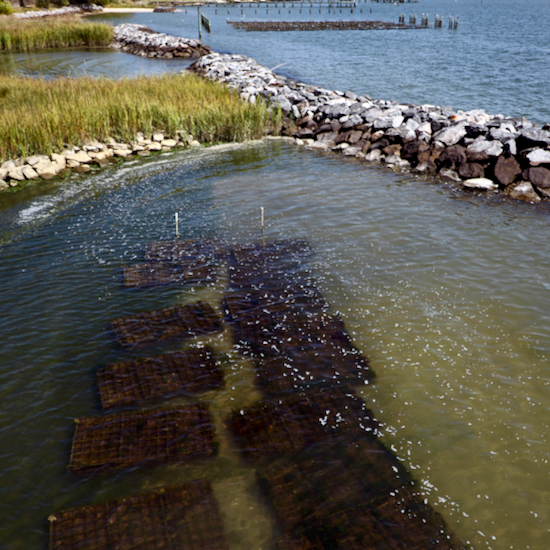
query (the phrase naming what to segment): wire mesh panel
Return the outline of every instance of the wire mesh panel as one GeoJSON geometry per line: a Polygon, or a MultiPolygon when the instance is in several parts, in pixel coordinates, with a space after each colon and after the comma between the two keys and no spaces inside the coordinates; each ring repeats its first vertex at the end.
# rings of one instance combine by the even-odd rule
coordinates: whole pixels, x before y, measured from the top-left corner
{"type": "Polygon", "coordinates": [[[192,284],[207,283],[215,281],[216,277],[216,273],[214,267],[207,262],[195,259],[185,259],[173,262],[154,262],[144,263],[123,267],[123,286],[130,288],[136,288],[174,284],[192,284]]]}
{"type": "Polygon", "coordinates": [[[201,240],[182,240],[160,241],[149,243],[145,246],[144,259],[152,262],[165,261],[173,262],[188,258],[207,260],[224,257],[228,255],[228,248],[225,242],[218,239],[205,239],[201,240]]]}
{"type": "Polygon", "coordinates": [[[200,301],[193,304],[169,307],[113,320],[111,326],[116,340],[122,347],[130,347],[150,344],[169,339],[190,337],[202,334],[220,333],[222,329],[222,321],[220,317],[208,303],[200,301]]]}
{"type": "Polygon", "coordinates": [[[278,547],[287,550],[303,548],[341,548],[362,549],[366,548],[413,549],[447,549],[460,547],[440,516],[416,494],[410,475],[392,453],[373,437],[365,437],[352,445],[322,446],[311,449],[291,462],[280,461],[259,473],[260,482],[271,500],[282,528],[287,533],[279,542],[278,547]]]}
{"type": "Polygon", "coordinates": [[[104,470],[125,468],[130,466],[182,461],[191,457],[213,455],[216,450],[213,434],[213,428],[207,404],[199,403],[171,410],[144,411],[97,417],[85,418],[76,420],[76,430],[73,438],[69,469],[74,473],[85,475],[104,470]]]}
{"type": "Polygon", "coordinates": [[[144,494],[111,501],[102,504],[64,510],[50,516],[50,550],[163,550],[174,549],[197,550],[230,550],[226,540],[218,506],[208,480],[198,480],[180,486],[168,487],[144,494]]]}
{"type": "Polygon", "coordinates": [[[188,393],[194,394],[222,387],[224,382],[222,373],[216,365],[213,353],[211,348],[191,348],[186,350],[164,354],[159,356],[118,363],[99,369],[97,376],[101,403],[103,409],[143,403],[157,399],[188,393]]]}
{"type": "Polygon", "coordinates": [[[341,388],[325,388],[318,390],[291,394],[276,402],[265,401],[234,412],[231,418],[231,425],[245,453],[253,459],[275,455],[296,453],[314,444],[329,440],[335,440],[339,437],[350,437],[354,438],[376,431],[377,425],[370,412],[366,408],[363,401],[354,396],[350,389],[345,391],[341,388]]]}

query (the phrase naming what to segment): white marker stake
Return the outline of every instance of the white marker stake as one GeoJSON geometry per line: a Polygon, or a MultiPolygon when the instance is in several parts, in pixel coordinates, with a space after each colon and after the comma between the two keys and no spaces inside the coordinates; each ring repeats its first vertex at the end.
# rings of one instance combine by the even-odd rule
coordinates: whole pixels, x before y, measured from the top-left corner
{"type": "Polygon", "coordinates": [[[263,235],[264,227],[264,209],[263,205],[260,209],[261,213],[261,229],[263,235]]]}
{"type": "Polygon", "coordinates": [[[178,213],[175,213],[175,222],[176,238],[178,238],[178,232],[179,234],[178,227],[178,213]]]}

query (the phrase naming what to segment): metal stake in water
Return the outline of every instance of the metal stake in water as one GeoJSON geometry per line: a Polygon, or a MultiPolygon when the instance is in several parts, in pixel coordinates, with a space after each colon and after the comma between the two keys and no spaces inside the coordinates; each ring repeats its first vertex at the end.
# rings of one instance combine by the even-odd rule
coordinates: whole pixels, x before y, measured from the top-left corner
{"type": "Polygon", "coordinates": [[[264,229],[264,206],[260,207],[260,220],[261,228],[262,242],[265,246],[264,229]]]}
{"type": "Polygon", "coordinates": [[[176,240],[178,237],[179,231],[179,227],[178,213],[175,213],[175,228],[176,240]]]}

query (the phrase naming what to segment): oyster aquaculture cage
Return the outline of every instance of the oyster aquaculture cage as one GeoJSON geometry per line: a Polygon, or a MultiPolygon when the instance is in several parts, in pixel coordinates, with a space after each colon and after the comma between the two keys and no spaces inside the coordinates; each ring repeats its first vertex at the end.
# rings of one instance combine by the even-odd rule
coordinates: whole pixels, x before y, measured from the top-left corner
{"type": "Polygon", "coordinates": [[[214,267],[210,264],[204,261],[200,260],[183,259],[175,262],[154,262],[144,263],[123,267],[123,286],[127,288],[138,288],[174,284],[202,284],[216,281],[216,273],[214,267]]]}
{"type": "Polygon", "coordinates": [[[111,322],[111,327],[114,333],[115,339],[122,347],[129,347],[152,344],[169,339],[191,337],[196,335],[217,333],[223,330],[221,317],[214,310],[211,305],[205,302],[199,301],[192,304],[168,307],[158,310],[116,319],[111,322]]]}
{"type": "Polygon", "coordinates": [[[278,401],[265,401],[233,412],[230,421],[231,428],[238,440],[244,453],[251,458],[260,458],[284,454],[295,454],[310,446],[329,440],[335,442],[340,438],[356,438],[368,433],[374,433],[377,429],[377,424],[363,402],[350,391],[340,388],[324,388],[287,395],[278,401]]]}
{"type": "Polygon", "coordinates": [[[211,348],[194,348],[141,359],[113,364],[99,369],[97,375],[101,404],[103,409],[132,405],[136,405],[163,398],[167,398],[182,394],[194,394],[222,387],[224,383],[223,376],[220,370],[216,365],[213,353],[211,348]]]}
{"type": "Polygon", "coordinates": [[[68,470],[80,475],[86,475],[106,470],[122,469],[134,466],[148,465],[182,461],[198,456],[207,456],[215,454],[214,429],[210,417],[208,405],[204,403],[198,403],[175,409],[132,412],[106,416],[85,418],[76,420],[76,426],[68,470]]]}
{"type": "Polygon", "coordinates": [[[86,506],[61,511],[49,517],[50,525],[50,550],[158,550],[180,549],[201,550],[229,550],[216,500],[208,480],[198,480],[179,486],[167,487],[140,495],[110,501],[102,504],[86,506]]]}
{"type": "Polygon", "coordinates": [[[229,252],[227,245],[223,240],[214,239],[192,240],[179,240],[157,241],[146,244],[144,254],[144,260],[152,262],[157,262],[164,261],[173,262],[185,259],[199,259],[205,261],[223,258],[227,256],[229,252]]]}
{"type": "Polygon", "coordinates": [[[258,473],[260,483],[271,500],[282,529],[286,533],[279,541],[278,548],[288,550],[299,548],[348,548],[355,549],[376,548],[425,550],[429,549],[448,550],[461,547],[442,518],[415,493],[411,476],[393,454],[372,436],[350,445],[322,445],[308,450],[291,461],[280,461],[258,473]]]}

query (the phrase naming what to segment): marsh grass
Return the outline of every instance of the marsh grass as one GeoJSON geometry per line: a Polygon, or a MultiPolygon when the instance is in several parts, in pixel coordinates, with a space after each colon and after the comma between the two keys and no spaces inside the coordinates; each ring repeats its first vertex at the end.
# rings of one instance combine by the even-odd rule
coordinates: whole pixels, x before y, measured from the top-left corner
{"type": "Polygon", "coordinates": [[[40,49],[73,47],[77,46],[94,47],[106,47],[111,43],[113,34],[113,27],[104,23],[85,22],[77,17],[68,17],[34,20],[23,20],[5,17],[0,19],[0,51],[31,51],[40,49]]]}
{"type": "Polygon", "coordinates": [[[138,131],[149,135],[156,129],[173,136],[178,131],[186,131],[202,142],[228,142],[259,138],[271,127],[278,127],[281,113],[270,114],[263,101],[252,105],[241,100],[237,94],[218,84],[193,75],[165,74],[116,80],[86,77],[49,80],[14,76],[0,76],[0,157],[4,160],[34,154],[50,154],[61,150],[68,145],[77,145],[93,139],[102,140],[112,139],[129,142],[133,140],[138,131]]]}

